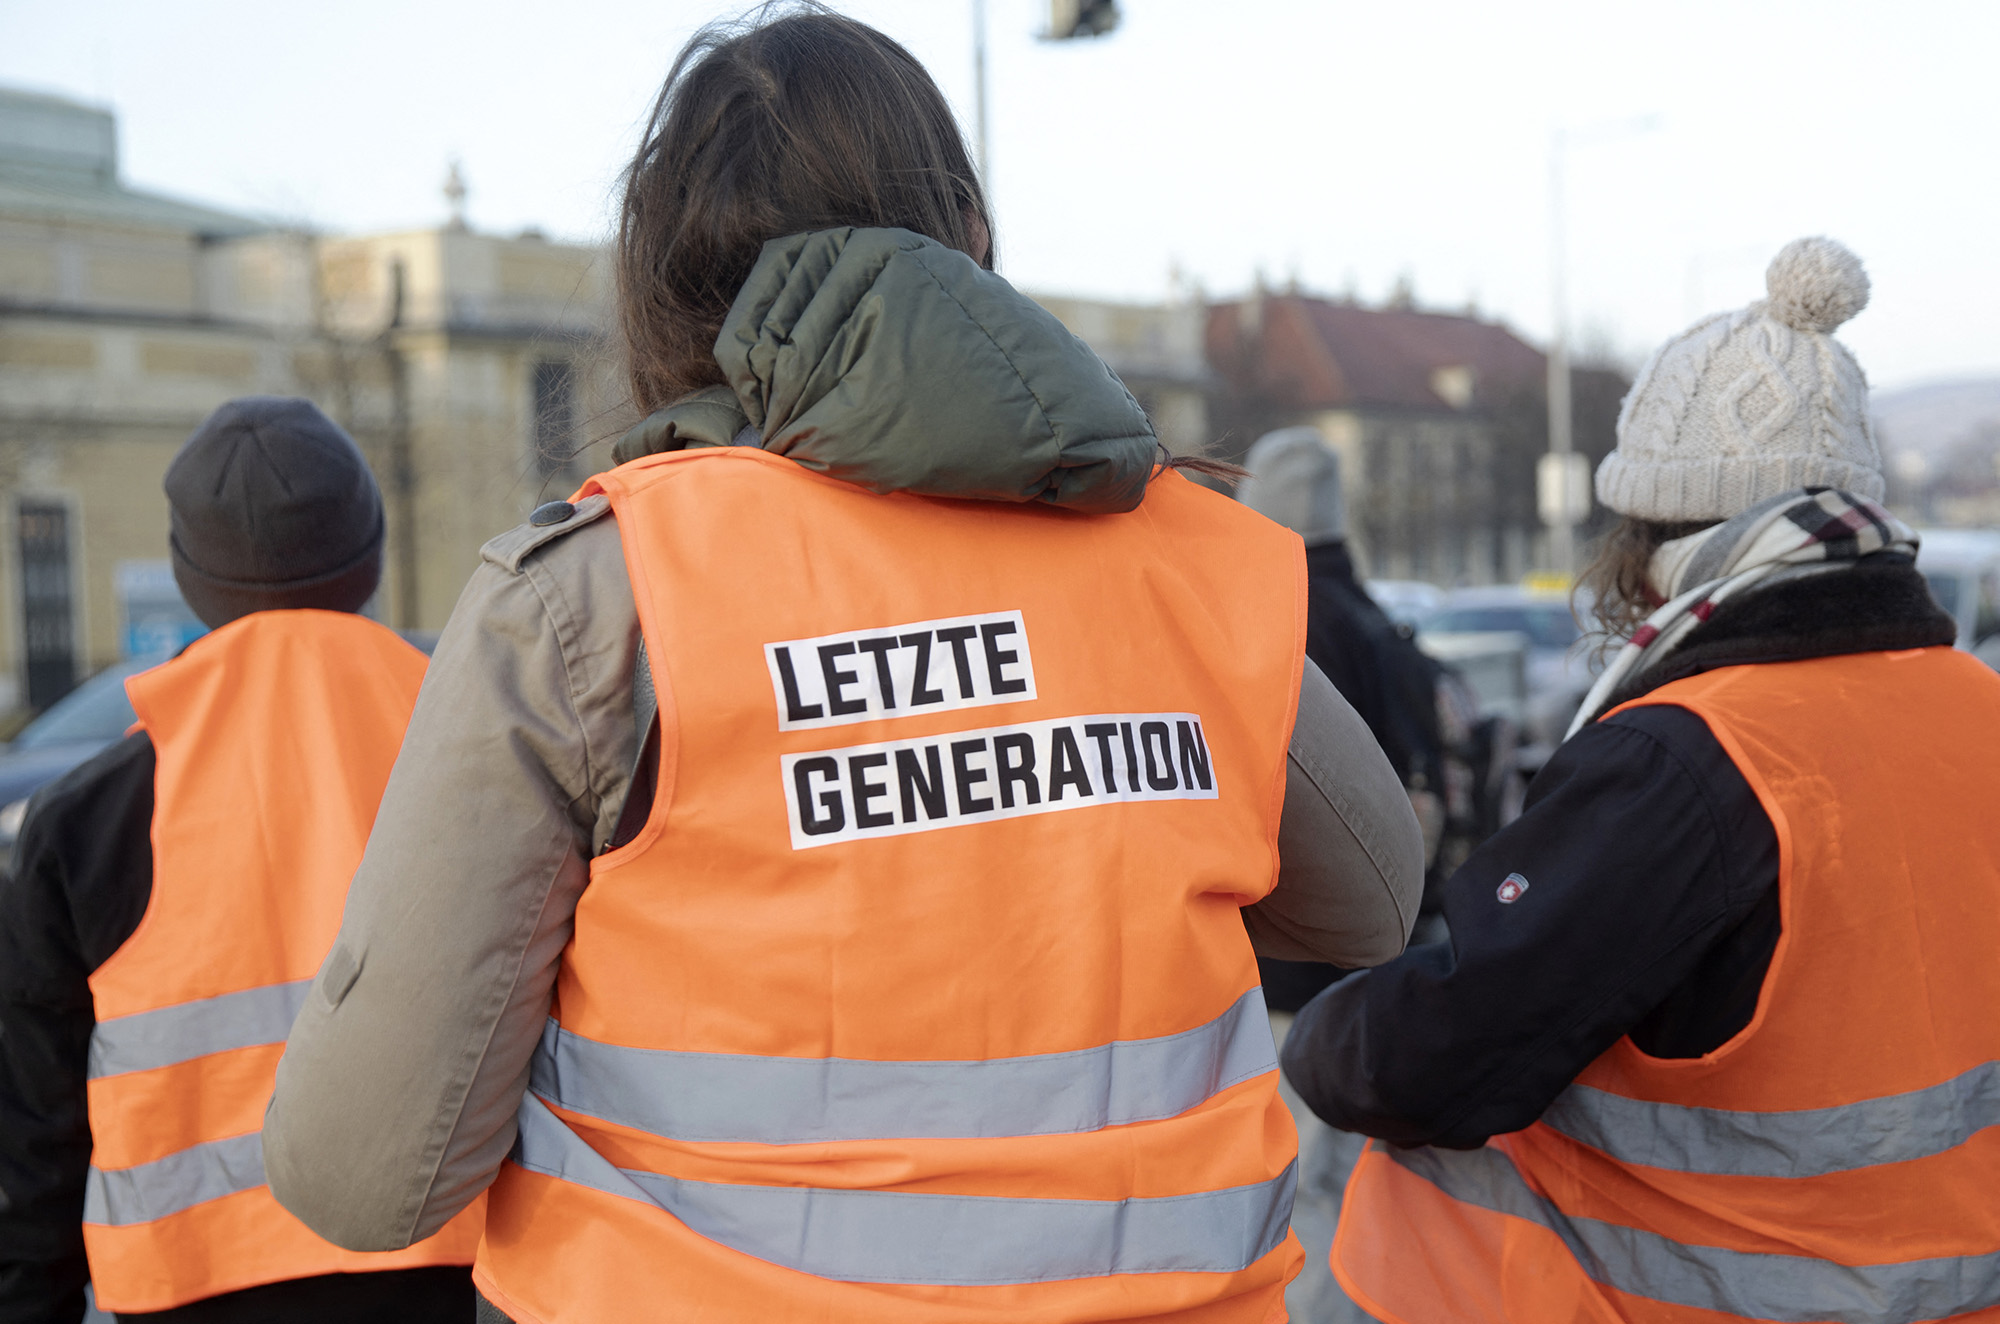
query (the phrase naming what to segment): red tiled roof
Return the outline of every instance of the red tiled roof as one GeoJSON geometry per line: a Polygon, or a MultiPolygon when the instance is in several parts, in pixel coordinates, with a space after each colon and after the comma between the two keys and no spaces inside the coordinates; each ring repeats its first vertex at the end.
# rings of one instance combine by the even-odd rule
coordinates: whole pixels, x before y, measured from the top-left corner
{"type": "Polygon", "coordinates": [[[1441,368],[1463,367],[1472,369],[1475,405],[1492,404],[1520,389],[1538,387],[1545,378],[1546,357],[1503,326],[1456,315],[1400,309],[1375,309],[1298,295],[1266,295],[1251,328],[1245,303],[1218,304],[1210,308],[1207,332],[1209,357],[1214,369],[1240,393],[1261,394],[1294,408],[1378,407],[1447,410],[1454,407],[1433,389],[1434,374],[1441,368]]]}

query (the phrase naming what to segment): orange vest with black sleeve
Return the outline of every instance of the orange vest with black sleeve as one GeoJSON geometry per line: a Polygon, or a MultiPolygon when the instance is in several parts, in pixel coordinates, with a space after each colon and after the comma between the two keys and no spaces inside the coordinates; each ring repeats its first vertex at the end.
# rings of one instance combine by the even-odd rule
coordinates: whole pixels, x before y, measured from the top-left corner
{"type": "Polygon", "coordinates": [[[520,1117],[519,1142],[493,1188],[475,1282],[521,1324],[656,1317],[693,1321],[944,1324],[954,1321],[1276,1321],[1303,1254],[1288,1229],[1296,1149],[1241,907],[1268,894],[1303,655],[1305,566],[1297,537],[1170,472],[1131,513],[1088,517],[1037,506],[872,494],[751,447],[652,455],[586,483],[612,500],[658,691],[663,756],[652,814],[634,840],[594,862],[520,1117]]]}
{"type": "Polygon", "coordinates": [[[384,1255],[345,1251],[317,1237],[275,1201],[262,1174],[261,1126],[287,1033],[338,930],[349,882],[358,864],[425,671],[425,657],[388,629],[351,613],[301,610],[253,612],[194,642],[176,659],[129,678],[126,688],[156,756],[152,897],[135,932],[90,978],[97,1022],[90,1046],[88,1100],[93,1152],[87,1181],[83,1231],[97,1303],[108,1312],[156,1312],[265,1283],[322,1275],[472,1262],[483,1210],[477,1205],[417,1247],[384,1255]]]}
{"type": "Polygon", "coordinates": [[[1679,705],[1701,716],[1756,793],[1777,834],[1782,932],[1750,1024],[1726,1044],[1700,1059],[1651,1059],[1626,1037],[1587,1068],[1533,1126],[1468,1152],[1369,1148],[1351,1179],[1332,1256],[1336,1275],[1360,1304],[1385,1323],[1716,1324],[1745,1320],[1891,1322],[2000,1318],[2000,817],[1991,803],[2000,784],[2000,677],[1965,653],[1931,648],[1725,668],[1663,686],[1634,703],[1679,705]]]}

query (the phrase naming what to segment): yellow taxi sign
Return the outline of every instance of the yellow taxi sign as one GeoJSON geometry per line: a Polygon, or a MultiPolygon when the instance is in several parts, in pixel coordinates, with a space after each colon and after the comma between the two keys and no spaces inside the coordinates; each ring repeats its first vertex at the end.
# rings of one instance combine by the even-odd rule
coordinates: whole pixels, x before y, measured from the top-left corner
{"type": "Polygon", "coordinates": [[[1567,593],[1573,585],[1569,575],[1553,571],[1530,571],[1521,579],[1521,586],[1528,591],[1550,593],[1567,593]]]}

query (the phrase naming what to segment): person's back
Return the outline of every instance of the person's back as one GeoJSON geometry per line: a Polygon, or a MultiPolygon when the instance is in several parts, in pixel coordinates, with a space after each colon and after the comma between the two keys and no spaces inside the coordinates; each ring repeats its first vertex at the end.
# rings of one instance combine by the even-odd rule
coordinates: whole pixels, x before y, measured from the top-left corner
{"type": "Polygon", "coordinates": [[[342,904],[424,673],[423,656],[384,627],[346,611],[259,611],[222,625],[171,661],[130,678],[127,687],[155,760],[151,900],[131,937],[89,975],[95,1018],[90,1048],[91,1165],[82,1227],[97,1301],[117,1313],[171,1309],[261,1285],[293,1282],[295,1311],[349,1312],[359,1304],[337,1289],[293,1281],[468,1262],[478,1239],[475,1218],[410,1251],[380,1258],[343,1251],[317,1237],[277,1206],[263,1180],[260,1127],[282,1041],[338,929],[342,904]]]}
{"type": "Polygon", "coordinates": [[[274,1191],[311,1226],[347,1246],[402,1245],[493,1182],[477,1281],[492,1310],[533,1323],[654,1313],[708,1320],[1269,1319],[1300,1256],[1287,1231],[1295,1138],[1281,1102],[1252,951],[1371,963],[1401,948],[1420,882],[1421,839],[1388,765],[1303,652],[1298,540],[1170,470],[1143,414],[1115,377],[1052,317],[991,273],[984,206],[942,97],[906,52],[865,26],[817,11],[699,38],[673,76],[629,181],[620,259],[639,424],[618,445],[620,465],[494,543],[445,632],[328,967],[348,972],[336,1001],[310,1003],[289,1042],[267,1128],[274,1191]],[[1279,844],[1305,822],[1332,843],[1316,856],[1279,844]]]}
{"type": "Polygon", "coordinates": [[[1930,1320],[1982,1314],[1993,1305],[2000,1227],[1990,1196],[2000,1172],[1990,1081],[2000,1060],[1999,981],[1988,955],[2000,937],[2000,829],[1979,807],[2000,779],[2000,676],[1949,647],[1955,633],[1914,568],[1915,535],[1871,499],[1883,486],[1858,364],[1828,333],[1866,302],[1868,284],[1854,255],[1827,240],[1803,240],[1772,262],[1769,300],[1703,322],[1656,353],[1626,401],[1618,448],[1598,471],[1599,497],[1626,517],[1590,576],[1602,618],[1627,639],[1533,789],[1526,814],[1486,845],[1446,886],[1452,950],[1419,950],[1328,992],[1303,1012],[1285,1067],[1323,1117],[1397,1143],[1369,1149],[1352,1178],[1332,1263],[1343,1284],[1377,1318],[1411,1324],[1441,1315],[1495,1321],[1742,1319],[1930,1320]],[[1392,1037],[1399,1061],[1360,1046],[1392,1037]]]}
{"type": "MultiPolygon", "coordinates": [[[[1606,1205],[1564,1202],[1570,1212],[1620,1222],[1635,1217],[1664,1240],[1750,1255],[1766,1250],[1773,1226],[1786,1229],[1789,1255],[1818,1257],[1822,1264],[1790,1267],[1799,1304],[1832,1305],[1859,1288],[1901,1304],[1908,1318],[1938,1318],[1987,1303],[1977,1287],[2000,1248],[2000,1142],[1991,1081],[2000,1073],[2000,964],[2000,827],[1983,808],[2000,782],[2000,677],[1968,655],[1944,646],[1721,668],[1663,686],[1634,702],[1694,712],[1734,754],[1780,837],[1783,934],[1750,1026],[1706,1059],[1659,1062],[1624,1040],[1585,1070],[1535,1127],[1501,1141],[1536,1185],[1619,1193],[1606,1205]],[[1900,1262],[1941,1260],[1914,1274],[1900,1262]]],[[[1643,1251],[1627,1262],[1641,1282],[1657,1267],[1643,1251]]]]}
{"type": "Polygon", "coordinates": [[[637,461],[601,478],[631,560],[660,707],[660,747],[683,769],[630,846],[595,860],[556,988],[556,1024],[538,1056],[515,1159],[497,1181],[480,1289],[516,1319],[626,1315],[692,1281],[727,1317],[970,1318],[1004,1286],[1009,1308],[1047,1319],[1092,1316],[1114,1275],[1128,1315],[1152,1318],[1206,1299],[1261,1319],[1299,1262],[1285,1229],[1293,1178],[1272,1048],[1238,908],[1266,891],[1299,638],[1286,601],[1296,590],[1296,546],[1177,476],[1160,478],[1132,514],[1096,517],[861,493],[761,451],[695,450],[637,461]],[[1212,608],[1173,648],[1136,655],[1130,646],[1183,597],[1212,608]],[[809,550],[811,574],[776,578],[762,561],[728,555],[750,520],[767,546],[809,550]],[[1235,592],[1195,547],[1235,542],[1267,578],[1264,593],[1235,592]],[[648,1265],[585,1229],[629,1223],[655,1240],[648,1265]],[[672,1219],[634,1209],[640,1191],[672,1219]]]}
{"type": "MultiPolygon", "coordinates": [[[[1343,1280],[1382,1318],[1416,1324],[1440,1298],[1470,1304],[1464,1317],[1515,1320],[1669,1320],[1676,1305],[1752,1318],[1944,1319],[1989,1306],[2000,1224],[1991,1194],[2000,1180],[1991,1079],[2000,1071],[2000,976],[1991,955],[2000,941],[2000,831],[1983,808],[2000,779],[2000,678],[1973,657],[1942,645],[1723,667],[1656,688],[1614,713],[1668,707],[1696,715],[1730,753],[1777,833],[1782,932],[1747,1025],[1703,1057],[1655,1057],[1624,1037],[1587,1066],[1532,1125],[1471,1152],[1375,1148],[1357,1172],[1334,1258],[1343,1280]],[[1409,1246],[1449,1225],[1511,1246],[1495,1273],[1475,1256],[1417,1289],[1409,1246]]],[[[1437,1243],[1431,1265],[1452,1256],[1437,1243]]]]}
{"type": "Polygon", "coordinates": [[[276,1204],[264,1180],[260,1129],[282,1043],[325,955],[426,667],[422,654],[357,612],[379,578],[380,499],[353,442],[304,401],[250,398],[224,405],[180,452],[167,474],[175,571],[190,605],[213,629],[174,658],[126,681],[138,722],[127,739],[36,797],[6,887],[9,911],[41,922],[10,935],[17,977],[38,973],[67,1017],[89,1027],[88,1041],[59,1052],[10,1006],[8,1033],[35,1047],[10,1058],[9,1102],[68,1097],[81,1107],[67,1115],[43,1104],[45,1124],[8,1139],[56,1141],[24,1162],[42,1184],[19,1183],[9,1216],[67,1253],[5,1277],[0,1303],[46,1317],[80,1314],[83,1258],[99,1307],[121,1314],[194,1321],[350,1319],[380,1311],[411,1319],[469,1319],[473,1300],[466,1269],[480,1234],[476,1210],[430,1241],[390,1256],[359,1255],[326,1243],[276,1204]]]}

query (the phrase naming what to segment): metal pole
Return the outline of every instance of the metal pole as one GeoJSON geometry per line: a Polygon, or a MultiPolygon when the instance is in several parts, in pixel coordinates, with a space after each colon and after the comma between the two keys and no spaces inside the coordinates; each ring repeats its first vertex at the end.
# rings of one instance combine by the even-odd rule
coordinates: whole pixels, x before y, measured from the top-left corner
{"type": "MultiPolygon", "coordinates": [[[[1568,340],[1569,335],[1566,281],[1565,190],[1564,174],[1566,142],[1561,128],[1551,131],[1550,156],[1550,199],[1552,333],[1547,362],[1548,428],[1548,452],[1553,456],[1567,455],[1573,448],[1571,379],[1568,340]]],[[[1549,524],[1550,567],[1560,575],[1574,573],[1574,529],[1566,512],[1549,524]]]]}
{"type": "Polygon", "coordinates": [[[420,564],[418,543],[417,486],[413,444],[412,406],[408,362],[399,338],[405,315],[407,275],[401,258],[390,262],[391,306],[390,318],[379,338],[390,389],[389,456],[389,484],[393,497],[396,588],[394,617],[398,629],[411,630],[419,627],[420,564]]]}
{"type": "Polygon", "coordinates": [[[1553,496],[1548,524],[1551,569],[1566,576],[1575,573],[1575,527],[1590,511],[1589,476],[1583,458],[1573,456],[1573,402],[1569,340],[1570,322],[1567,293],[1566,212],[1566,154],[1572,144],[1649,132],[1660,127],[1660,116],[1649,115],[1575,131],[1551,128],[1549,161],[1550,277],[1553,324],[1547,366],[1549,425],[1547,467],[1553,496]]]}
{"type": "Polygon", "coordinates": [[[972,0],[974,35],[976,151],[981,187],[988,193],[990,207],[991,182],[989,153],[986,0],[972,0]]]}

